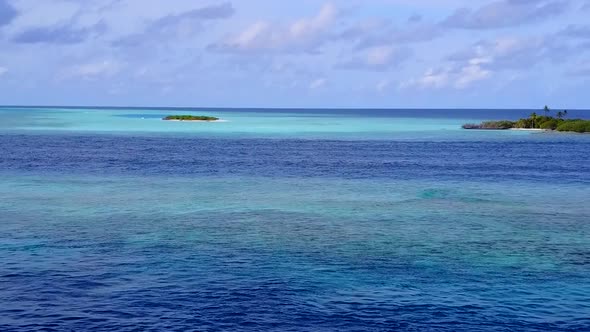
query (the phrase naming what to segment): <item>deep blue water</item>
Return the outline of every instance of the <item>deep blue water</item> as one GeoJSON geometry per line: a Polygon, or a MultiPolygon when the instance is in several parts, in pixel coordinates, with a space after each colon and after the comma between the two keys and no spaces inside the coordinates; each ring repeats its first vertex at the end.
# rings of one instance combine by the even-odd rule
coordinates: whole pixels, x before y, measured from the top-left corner
{"type": "Polygon", "coordinates": [[[328,139],[216,138],[179,136],[15,132],[0,133],[0,331],[222,331],[582,331],[590,329],[590,137],[583,135],[534,135],[478,139],[350,140],[328,139]]]}
{"type": "Polygon", "coordinates": [[[0,144],[4,155],[0,162],[0,166],[4,171],[67,174],[163,176],[243,176],[363,179],[419,179],[440,180],[515,181],[590,184],[590,139],[566,140],[557,135],[553,140],[529,141],[445,141],[441,142],[419,141],[358,141],[275,139],[213,139],[178,137],[142,137],[54,135],[4,135],[0,144]]]}

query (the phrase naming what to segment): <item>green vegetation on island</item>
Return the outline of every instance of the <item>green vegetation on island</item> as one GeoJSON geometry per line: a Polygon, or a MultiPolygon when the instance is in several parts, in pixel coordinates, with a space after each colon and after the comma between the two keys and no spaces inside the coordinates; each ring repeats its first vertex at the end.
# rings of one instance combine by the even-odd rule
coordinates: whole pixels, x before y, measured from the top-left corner
{"type": "Polygon", "coordinates": [[[486,129],[499,130],[515,128],[514,127],[515,122],[506,120],[501,120],[503,121],[485,121],[480,124],[467,124],[463,125],[464,130],[465,129],[486,129]]]}
{"type": "Polygon", "coordinates": [[[173,115],[163,118],[163,120],[172,121],[218,121],[219,119],[220,118],[209,116],[204,116],[184,115],[173,115]]]}
{"type": "Polygon", "coordinates": [[[554,117],[550,115],[551,111],[549,107],[546,105],[543,111],[545,115],[539,115],[535,112],[531,114],[528,118],[523,118],[517,121],[502,120],[500,121],[485,121],[479,124],[467,124],[463,125],[463,129],[505,130],[508,129],[531,129],[552,130],[564,132],[590,133],[590,120],[574,119],[565,119],[568,114],[567,110],[557,112],[554,117]]]}

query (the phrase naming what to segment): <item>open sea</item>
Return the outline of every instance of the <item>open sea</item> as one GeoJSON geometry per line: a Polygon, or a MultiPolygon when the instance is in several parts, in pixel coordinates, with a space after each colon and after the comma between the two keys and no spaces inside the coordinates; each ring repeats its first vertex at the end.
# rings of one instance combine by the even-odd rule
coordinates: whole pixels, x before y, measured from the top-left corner
{"type": "MultiPolygon", "coordinates": [[[[531,110],[315,110],[104,108],[32,108],[0,107],[0,331],[574,331],[590,331],[590,134],[507,131],[467,131],[460,128],[463,123],[526,117],[531,110]],[[165,122],[160,118],[173,114],[212,115],[226,120],[218,123],[165,122]]],[[[570,111],[570,117],[590,118],[590,111],[570,111]]]]}

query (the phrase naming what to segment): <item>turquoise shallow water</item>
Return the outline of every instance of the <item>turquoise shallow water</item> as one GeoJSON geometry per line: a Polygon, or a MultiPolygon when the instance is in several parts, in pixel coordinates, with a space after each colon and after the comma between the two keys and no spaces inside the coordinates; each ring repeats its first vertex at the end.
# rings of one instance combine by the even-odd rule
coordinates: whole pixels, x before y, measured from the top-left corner
{"type": "MultiPolygon", "coordinates": [[[[490,132],[480,131],[467,133],[461,129],[461,124],[499,118],[515,118],[528,115],[529,111],[519,110],[314,110],[230,109],[95,109],[49,108],[32,109],[28,108],[0,108],[0,130],[11,131],[101,133],[112,133],[122,135],[146,134],[157,135],[186,135],[210,137],[281,138],[392,139],[461,139],[511,137],[531,134],[520,132],[490,132]],[[167,122],[160,119],[171,114],[184,114],[209,115],[221,118],[223,122],[213,123],[167,122]]],[[[572,111],[572,116],[581,115],[586,116],[590,112],[584,111],[572,111]]]]}
{"type": "MultiPolygon", "coordinates": [[[[360,331],[407,330],[474,331],[572,331],[589,329],[590,295],[590,137],[586,135],[461,131],[456,127],[469,117],[462,111],[445,117],[429,110],[411,117],[405,114],[369,113],[359,125],[349,111],[237,111],[229,123],[236,131],[214,127],[165,131],[157,117],[171,110],[69,110],[9,110],[0,115],[0,285],[0,331],[65,330],[193,330],[360,331]],[[147,113],[156,113],[147,126],[139,125],[147,113]]],[[[486,112],[472,115],[474,120],[494,116],[486,112]]]]}

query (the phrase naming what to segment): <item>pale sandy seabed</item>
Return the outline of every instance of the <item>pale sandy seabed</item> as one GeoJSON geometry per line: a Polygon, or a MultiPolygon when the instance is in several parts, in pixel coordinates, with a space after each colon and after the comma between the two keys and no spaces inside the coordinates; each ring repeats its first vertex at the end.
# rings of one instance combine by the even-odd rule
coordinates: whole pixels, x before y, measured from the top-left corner
{"type": "Polygon", "coordinates": [[[537,132],[552,131],[547,129],[529,128],[511,128],[508,130],[521,131],[537,131],[537,132]]]}

